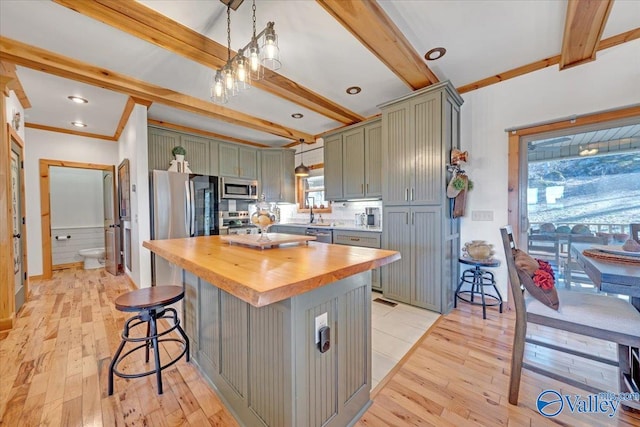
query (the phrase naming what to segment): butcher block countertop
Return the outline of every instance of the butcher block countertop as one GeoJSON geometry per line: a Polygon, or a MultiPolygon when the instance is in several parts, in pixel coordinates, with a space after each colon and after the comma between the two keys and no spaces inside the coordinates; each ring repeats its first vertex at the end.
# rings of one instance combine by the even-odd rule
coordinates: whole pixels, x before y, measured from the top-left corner
{"type": "Polygon", "coordinates": [[[304,244],[283,245],[279,247],[263,250],[256,248],[228,244],[222,240],[220,236],[202,236],[192,238],[144,241],[143,246],[163,258],[194,274],[236,297],[256,307],[265,306],[312,290],[352,275],[376,268],[400,259],[400,253],[395,251],[312,242],[304,244]]]}

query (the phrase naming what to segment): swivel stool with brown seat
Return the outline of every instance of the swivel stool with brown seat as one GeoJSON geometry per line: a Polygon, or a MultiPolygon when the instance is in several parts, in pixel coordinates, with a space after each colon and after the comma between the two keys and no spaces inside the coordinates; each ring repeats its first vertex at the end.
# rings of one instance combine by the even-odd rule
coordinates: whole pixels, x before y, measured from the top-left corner
{"type": "Polygon", "coordinates": [[[115,300],[115,305],[118,310],[125,312],[138,312],[138,314],[128,319],[125,323],[121,342],[109,366],[108,383],[108,395],[113,395],[113,374],[123,378],[138,378],[156,373],[158,394],[163,394],[161,371],[174,364],[185,354],[187,362],[189,361],[189,340],[181,326],[175,309],[167,306],[183,299],[185,290],[179,286],[160,286],[138,289],[121,295],[115,300]],[[149,363],[149,353],[151,348],[153,349],[155,364],[155,368],[141,373],[123,373],[117,369],[119,363],[135,351],[145,348],[145,363],[149,363]],[[176,342],[182,345],[182,351],[165,364],[161,366],[159,342],[176,342]],[[132,328],[145,323],[147,324],[146,335],[141,337],[129,336],[132,328]],[[174,324],[160,333],[157,323],[158,319],[168,319],[174,324]],[[126,343],[142,343],[121,355],[126,343]],[[176,329],[182,338],[167,337],[159,339],[176,329]]]}

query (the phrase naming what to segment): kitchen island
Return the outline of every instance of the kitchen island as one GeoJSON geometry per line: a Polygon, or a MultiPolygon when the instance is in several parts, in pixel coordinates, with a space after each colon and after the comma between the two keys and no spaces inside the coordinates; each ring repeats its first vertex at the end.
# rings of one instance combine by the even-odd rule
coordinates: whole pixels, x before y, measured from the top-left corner
{"type": "Polygon", "coordinates": [[[225,401],[241,425],[256,426],[346,426],[357,420],[370,404],[371,372],[371,270],[401,258],[398,252],[384,250],[316,243],[286,245],[264,250],[224,243],[219,235],[182,239],[146,241],[144,247],[184,269],[184,324],[191,341],[192,358],[225,401]],[[320,352],[317,329],[325,324],[330,329],[328,350],[320,352]]]}

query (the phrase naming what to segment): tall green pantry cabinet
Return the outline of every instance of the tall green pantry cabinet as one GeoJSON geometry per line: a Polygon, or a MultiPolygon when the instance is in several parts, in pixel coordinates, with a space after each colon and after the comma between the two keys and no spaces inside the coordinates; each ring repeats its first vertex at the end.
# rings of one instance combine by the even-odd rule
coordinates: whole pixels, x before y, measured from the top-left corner
{"type": "Polygon", "coordinates": [[[451,83],[446,81],[415,92],[407,96],[381,105],[382,113],[382,154],[384,175],[382,188],[383,212],[382,248],[401,251],[402,259],[382,268],[382,286],[384,295],[396,300],[442,313],[448,312],[453,306],[453,299],[459,276],[458,258],[460,229],[458,220],[451,217],[451,202],[446,196],[446,183],[450,175],[446,168],[452,148],[459,148],[460,106],[464,102],[451,83]]]}

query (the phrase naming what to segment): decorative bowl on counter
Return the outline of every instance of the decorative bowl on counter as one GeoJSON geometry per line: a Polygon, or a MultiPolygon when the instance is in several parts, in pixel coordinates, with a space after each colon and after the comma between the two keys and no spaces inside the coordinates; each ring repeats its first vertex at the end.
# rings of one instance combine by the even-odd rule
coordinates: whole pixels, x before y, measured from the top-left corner
{"type": "Polygon", "coordinates": [[[272,205],[265,201],[265,195],[263,194],[258,202],[254,206],[253,212],[251,215],[251,223],[260,228],[261,232],[258,241],[264,242],[270,240],[267,233],[270,227],[277,222],[276,219],[276,211],[275,204],[272,205]]]}
{"type": "Polygon", "coordinates": [[[488,243],[483,240],[472,240],[471,242],[467,242],[462,249],[466,256],[474,260],[482,261],[490,259],[495,253],[493,249],[493,245],[488,243]]]}

